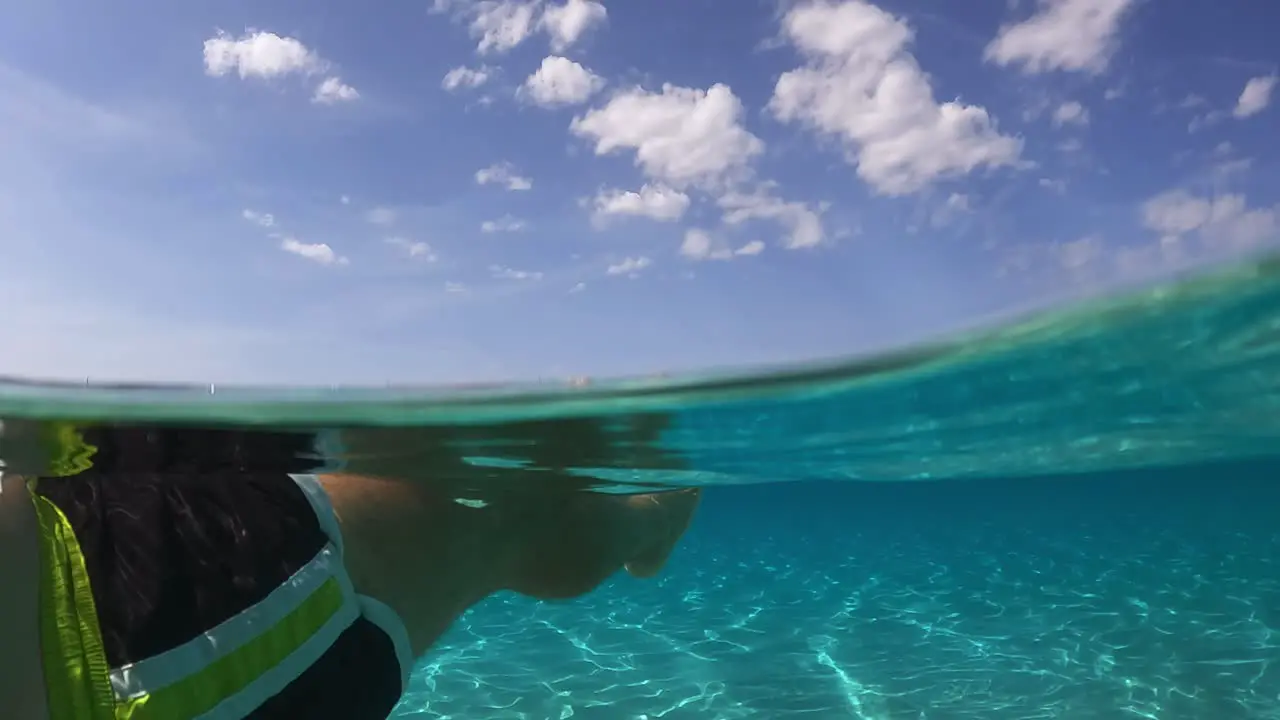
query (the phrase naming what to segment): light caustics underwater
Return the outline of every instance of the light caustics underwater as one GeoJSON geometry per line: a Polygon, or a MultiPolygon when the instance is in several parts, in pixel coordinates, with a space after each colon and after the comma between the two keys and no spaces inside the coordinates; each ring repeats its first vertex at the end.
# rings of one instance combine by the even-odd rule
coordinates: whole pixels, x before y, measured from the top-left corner
{"type": "MultiPolygon", "coordinates": [[[[1195,718],[1214,720],[1280,718],[1280,261],[1264,259],[1202,276],[1040,314],[935,344],[849,361],[769,373],[547,386],[423,390],[77,387],[11,381],[0,388],[0,415],[8,427],[41,422],[162,423],[245,428],[310,428],[329,432],[335,464],[357,454],[381,472],[422,482],[450,483],[461,499],[517,487],[528,493],[572,477],[611,493],[674,485],[706,487],[698,518],[666,570],[655,581],[618,577],[580,601],[548,604],[501,594],[470,610],[420,662],[396,717],[520,719],[857,718],[865,720],[1195,718]]],[[[39,456],[6,431],[0,451],[12,469],[39,456]]]]}

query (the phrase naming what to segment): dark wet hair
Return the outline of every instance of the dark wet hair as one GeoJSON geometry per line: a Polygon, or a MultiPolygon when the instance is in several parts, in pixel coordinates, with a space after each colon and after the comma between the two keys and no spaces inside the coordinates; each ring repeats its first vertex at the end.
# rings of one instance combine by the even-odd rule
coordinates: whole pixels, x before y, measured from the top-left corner
{"type": "Polygon", "coordinates": [[[90,463],[100,473],[204,474],[211,473],[307,473],[323,469],[325,461],[316,448],[316,433],[309,431],[293,431],[167,426],[138,426],[104,425],[80,428],[79,432],[86,445],[93,448],[90,463]]]}

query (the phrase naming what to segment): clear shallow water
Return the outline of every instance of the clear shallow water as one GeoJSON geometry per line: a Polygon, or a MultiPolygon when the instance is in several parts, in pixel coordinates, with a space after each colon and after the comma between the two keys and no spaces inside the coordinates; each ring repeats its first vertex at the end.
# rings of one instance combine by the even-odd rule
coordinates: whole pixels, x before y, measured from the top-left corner
{"type": "Polygon", "coordinates": [[[1091,718],[1280,718],[1280,274],[1275,262],[1260,262],[1209,277],[1029,318],[941,343],[848,362],[764,374],[618,382],[580,387],[511,387],[458,390],[386,389],[92,388],[11,383],[0,387],[0,455],[15,472],[49,471],[49,436],[60,424],[171,422],[248,429],[324,431],[327,459],[352,469],[450,485],[460,498],[587,487],[619,492],[664,485],[705,485],[701,513],[680,552],[657,582],[620,578],[573,604],[543,604],[500,595],[471,610],[420,664],[398,716],[435,718],[1091,718]]]}
{"type": "Polygon", "coordinates": [[[656,583],[620,578],[586,599],[557,606],[498,596],[469,612],[431,655],[420,662],[399,718],[860,718],[880,720],[1122,719],[1131,718],[1242,720],[1280,717],[1280,553],[1278,465],[1257,463],[1065,478],[925,484],[757,486],[710,493],[682,551],[656,583]]]}

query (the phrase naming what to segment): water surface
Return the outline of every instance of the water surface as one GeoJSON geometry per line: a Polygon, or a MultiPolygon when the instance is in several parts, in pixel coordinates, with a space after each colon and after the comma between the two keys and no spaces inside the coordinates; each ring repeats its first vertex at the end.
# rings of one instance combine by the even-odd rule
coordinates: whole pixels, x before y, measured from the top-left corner
{"type": "Polygon", "coordinates": [[[700,517],[667,572],[655,582],[620,578],[573,604],[540,604],[504,594],[473,609],[419,665],[399,715],[429,718],[984,718],[1204,718],[1222,720],[1280,717],[1280,264],[1266,259],[1203,277],[1016,320],[928,345],[802,368],[603,383],[472,388],[282,389],[54,385],[13,381],[0,386],[0,455],[14,472],[49,472],[59,459],[47,439],[66,427],[161,424],[322,434],[325,463],[449,485],[461,500],[498,492],[585,488],[616,492],[679,485],[707,487],[700,517]]]}

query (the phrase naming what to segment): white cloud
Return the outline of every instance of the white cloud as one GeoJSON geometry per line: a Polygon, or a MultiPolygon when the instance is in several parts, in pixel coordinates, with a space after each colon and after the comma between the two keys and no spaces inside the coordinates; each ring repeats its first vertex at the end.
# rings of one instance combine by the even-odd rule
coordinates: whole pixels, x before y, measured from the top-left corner
{"type": "Polygon", "coordinates": [[[527,227],[527,223],[523,220],[517,219],[509,215],[495,220],[484,221],[481,225],[481,231],[487,233],[512,232],[517,232],[523,230],[527,227]]]}
{"type": "Polygon", "coordinates": [[[486,83],[490,78],[490,71],[487,67],[473,68],[459,66],[448,71],[443,78],[441,85],[445,90],[452,91],[462,88],[477,88],[486,83]]]}
{"type": "Polygon", "coordinates": [[[488,0],[474,4],[474,16],[470,25],[471,34],[479,39],[477,49],[481,53],[509,51],[524,41],[531,33],[535,26],[535,18],[538,5],[537,1],[525,2],[514,0],[488,0]]]}
{"type": "MultiPolygon", "coordinates": [[[[209,76],[220,77],[234,72],[242,79],[254,78],[271,79],[292,75],[310,75],[326,71],[330,64],[295,38],[285,37],[269,32],[250,29],[237,39],[218,29],[214,36],[204,41],[203,52],[205,71],[209,76]]],[[[358,91],[334,75],[324,79],[314,92],[312,101],[321,104],[331,104],[359,99],[358,91]]]]}
{"type": "Polygon", "coordinates": [[[242,217],[246,220],[265,228],[269,228],[275,226],[275,217],[270,213],[265,213],[256,211],[249,209],[242,210],[242,217]]]}
{"type": "Polygon", "coordinates": [[[568,0],[564,4],[547,7],[538,24],[550,36],[552,49],[557,52],[562,51],[577,42],[588,30],[607,21],[607,11],[604,5],[590,0],[568,0]]]}
{"type": "Polygon", "coordinates": [[[1194,133],[1213,126],[1228,118],[1228,113],[1222,110],[1212,110],[1192,118],[1188,125],[1188,133],[1194,133]]]}
{"type": "Polygon", "coordinates": [[[1063,103],[1056,108],[1053,114],[1052,120],[1054,125],[1059,127],[1070,124],[1085,125],[1089,124],[1089,112],[1081,103],[1074,101],[1069,101],[1063,103]]]}
{"type": "Polygon", "coordinates": [[[1065,181],[1060,179],[1054,179],[1042,177],[1038,182],[1040,186],[1061,195],[1066,193],[1067,186],[1065,181]]]}
{"type": "Polygon", "coordinates": [[[1177,107],[1181,109],[1193,109],[1207,105],[1208,103],[1207,99],[1194,93],[1190,93],[1179,102],[1177,107]]]}
{"type": "Polygon", "coordinates": [[[274,78],[296,73],[304,74],[323,71],[327,64],[299,41],[293,38],[279,36],[274,33],[249,29],[241,38],[234,38],[221,30],[217,30],[214,36],[204,41],[203,50],[206,73],[212,76],[223,76],[234,71],[242,78],[274,78]]]}
{"type": "Polygon", "coordinates": [[[1026,73],[1040,73],[1054,70],[1081,71],[1097,74],[1105,70],[1116,48],[1119,26],[1127,11],[1135,4],[1135,0],[1039,0],[1039,10],[1029,18],[1021,22],[1002,26],[997,35],[985,48],[984,58],[1003,66],[1018,64],[1026,73]]]}
{"type": "Polygon", "coordinates": [[[350,197],[347,195],[343,195],[338,199],[342,205],[350,205],[350,197]]]}
{"type": "Polygon", "coordinates": [[[715,186],[744,173],[749,161],[763,150],[763,143],[739,124],[743,106],[727,85],[717,84],[705,91],[666,84],[659,94],[636,88],[615,94],[607,104],[572,120],[571,131],[577,135],[595,140],[595,154],[603,155],[622,149],[635,150],[637,163],[647,175],[678,189],[692,185],[715,186]]]}
{"type": "Polygon", "coordinates": [[[1153,197],[1142,205],[1141,212],[1144,225],[1171,242],[1194,231],[1206,244],[1216,248],[1230,250],[1246,250],[1280,237],[1280,212],[1275,208],[1249,208],[1245,196],[1237,194],[1224,194],[1211,197],[1194,196],[1184,190],[1172,190],[1153,197]]]}
{"type": "Polygon", "coordinates": [[[387,243],[400,249],[410,257],[426,262],[435,262],[438,258],[429,244],[425,242],[415,241],[401,237],[391,237],[386,239],[387,243]]]}
{"type": "Polygon", "coordinates": [[[582,38],[589,31],[607,21],[607,11],[603,4],[590,0],[568,0],[562,4],[546,5],[540,0],[434,0],[430,13],[450,13],[456,20],[467,20],[471,36],[478,38],[477,51],[481,53],[502,53],[517,47],[539,30],[547,33],[553,51],[562,52],[582,38]]]}
{"type": "Polygon", "coordinates": [[[520,270],[497,265],[493,265],[489,268],[493,277],[499,279],[526,280],[539,280],[543,278],[543,273],[539,271],[532,271],[520,270]]]}
{"type": "Polygon", "coordinates": [[[326,78],[317,88],[313,97],[313,102],[324,104],[331,104],[354,101],[360,97],[358,91],[353,87],[342,82],[340,78],[335,76],[326,78]]]}
{"type": "Polygon", "coordinates": [[[931,215],[930,224],[936,228],[941,228],[949,225],[958,218],[972,211],[969,195],[958,193],[952,193],[942,205],[935,209],[931,215]]]}
{"type": "Polygon", "coordinates": [[[801,202],[786,202],[761,191],[751,194],[728,192],[718,200],[720,207],[725,210],[724,221],[732,226],[751,220],[772,220],[783,225],[789,231],[783,246],[788,249],[798,249],[814,247],[824,242],[825,234],[819,214],[801,202]]]}
{"type": "Polygon", "coordinates": [[[549,56],[543,59],[538,70],[527,78],[521,90],[537,104],[547,107],[581,104],[605,86],[605,80],[578,63],[559,56],[549,56]]]}
{"type": "Polygon", "coordinates": [[[636,277],[643,270],[649,267],[652,263],[650,258],[643,256],[637,257],[629,257],[618,263],[608,266],[605,272],[609,275],[627,275],[631,277],[636,277]]]}
{"type": "Polygon", "coordinates": [[[468,289],[465,284],[458,282],[445,282],[445,291],[449,293],[460,293],[464,292],[468,289]]]}
{"type": "Polygon", "coordinates": [[[1278,79],[1274,76],[1255,77],[1249,80],[1240,95],[1233,113],[1236,118],[1244,118],[1259,113],[1269,105],[1272,92],[1278,79]]]}
{"type": "Polygon", "coordinates": [[[714,244],[713,238],[707,231],[699,229],[688,229],[685,234],[680,250],[680,254],[688,258],[697,260],[710,258],[714,244]]]}
{"type": "Polygon", "coordinates": [[[599,220],[611,215],[622,215],[646,217],[660,221],[673,221],[681,218],[690,205],[690,197],[679,190],[660,184],[646,184],[638,191],[606,190],[597,195],[594,201],[595,207],[595,215],[599,220]]]}
{"type": "Polygon", "coordinates": [[[393,209],[385,207],[375,207],[369,211],[366,215],[368,221],[374,224],[383,225],[388,225],[394,223],[396,219],[396,213],[393,209]]]}
{"type": "Polygon", "coordinates": [[[1021,153],[1022,140],[1000,134],[985,108],[953,102],[936,103],[928,78],[907,48],[914,34],[904,22],[877,7],[858,0],[836,4],[813,2],[792,8],[783,18],[784,34],[808,60],[807,66],[784,73],[777,82],[769,106],[777,119],[802,123],[819,132],[844,139],[850,162],[857,165],[858,174],[879,193],[890,195],[910,194],[943,177],[965,174],[981,166],[999,166],[1014,163],[1021,153]]]}
{"type": "Polygon", "coordinates": [[[1184,191],[1178,190],[1167,192],[1152,198],[1145,202],[1142,208],[1143,222],[1146,227],[1166,235],[1179,235],[1199,228],[1207,221],[1210,214],[1210,201],[1195,197],[1184,191]]]}
{"type": "Polygon", "coordinates": [[[493,184],[500,184],[512,191],[526,191],[532,188],[533,184],[531,179],[519,175],[510,163],[505,162],[495,164],[475,172],[475,182],[480,185],[493,184]]]}
{"type": "Polygon", "coordinates": [[[760,254],[764,248],[764,244],[757,240],[749,242],[736,250],[731,249],[723,239],[714,236],[702,229],[692,228],[686,231],[679,253],[690,260],[729,260],[737,256],[752,256],[760,254]]]}
{"type": "Polygon", "coordinates": [[[1078,271],[1093,265],[1103,257],[1103,246],[1101,240],[1098,236],[1086,236],[1076,240],[1060,243],[1055,249],[1060,264],[1069,271],[1078,271]]]}
{"type": "Polygon", "coordinates": [[[1239,158],[1235,159],[1227,160],[1213,164],[1210,174],[1217,183],[1224,184],[1232,181],[1235,177],[1244,175],[1251,169],[1253,162],[1251,158],[1239,158]]]}
{"type": "Polygon", "coordinates": [[[292,237],[283,237],[280,248],[285,251],[299,256],[323,265],[348,264],[347,258],[337,255],[333,249],[326,243],[304,243],[292,237]]]}

